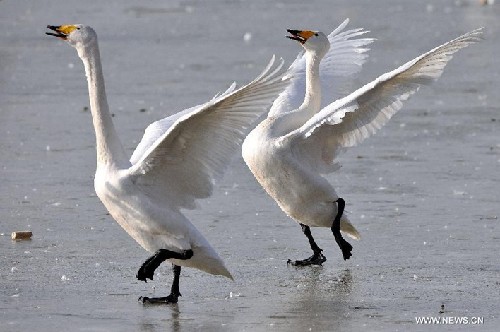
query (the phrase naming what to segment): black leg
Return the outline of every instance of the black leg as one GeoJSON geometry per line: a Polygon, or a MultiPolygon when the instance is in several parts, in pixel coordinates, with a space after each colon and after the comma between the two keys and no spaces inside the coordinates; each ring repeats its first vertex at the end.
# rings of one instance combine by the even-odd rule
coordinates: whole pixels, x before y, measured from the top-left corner
{"type": "MultiPolygon", "coordinates": [[[[193,250],[186,250],[180,253],[164,249],[160,249],[152,256],[145,261],[137,273],[137,278],[146,282],[147,277],[153,281],[154,272],[161,263],[167,259],[176,259],[185,260],[190,259],[193,255],[193,250]]],[[[159,304],[178,303],[178,297],[181,296],[179,289],[179,282],[181,270],[181,267],[177,265],[173,265],[173,269],[174,277],[170,295],[166,297],[151,298],[147,297],[140,297],[139,300],[144,303],[159,304]]]]}
{"type": "Polygon", "coordinates": [[[348,259],[352,256],[351,252],[353,247],[342,237],[340,230],[340,222],[345,206],[345,202],[343,198],[338,198],[337,203],[338,207],[338,211],[336,216],[333,222],[331,229],[335,239],[342,252],[344,260],[348,259]]]}
{"type": "Polygon", "coordinates": [[[145,297],[141,297],[138,299],[144,303],[155,304],[174,304],[178,302],[178,297],[182,296],[179,290],[179,282],[181,270],[181,266],[175,265],[173,263],[173,270],[174,276],[170,294],[166,297],[159,297],[153,298],[145,297]]]}
{"type": "Polygon", "coordinates": [[[180,253],[172,251],[165,249],[159,249],[156,253],[145,261],[142,265],[137,273],[137,279],[143,281],[147,282],[147,278],[153,280],[154,272],[158,267],[161,263],[167,259],[176,259],[185,260],[190,258],[194,255],[192,250],[186,250],[180,253]]]}
{"type": "Polygon", "coordinates": [[[286,264],[290,264],[294,266],[299,266],[318,265],[322,265],[322,263],[326,261],[326,257],[322,254],[322,250],[316,243],[311,233],[309,226],[300,223],[303,233],[305,234],[309,241],[310,246],[313,251],[313,255],[307,259],[301,260],[292,261],[289,259],[286,264]]]}

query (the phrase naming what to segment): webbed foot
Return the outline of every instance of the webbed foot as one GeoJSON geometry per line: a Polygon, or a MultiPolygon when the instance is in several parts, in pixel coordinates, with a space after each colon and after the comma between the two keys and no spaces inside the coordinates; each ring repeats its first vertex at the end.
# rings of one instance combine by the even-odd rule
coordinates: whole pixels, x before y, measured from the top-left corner
{"type": "Polygon", "coordinates": [[[184,251],[180,253],[172,251],[165,249],[159,249],[155,254],[147,259],[142,265],[138,271],[136,276],[138,280],[142,281],[147,282],[147,279],[153,280],[155,270],[158,268],[161,263],[167,259],[176,259],[185,260],[190,259],[193,255],[193,251],[190,249],[184,251]]]}
{"type": "Polygon", "coordinates": [[[321,251],[315,253],[310,257],[306,259],[293,261],[289,259],[286,264],[289,264],[293,266],[304,266],[317,265],[321,266],[327,259],[326,258],[322,253],[321,251]]]}
{"type": "Polygon", "coordinates": [[[346,241],[342,236],[338,237],[339,236],[335,236],[335,239],[338,245],[342,252],[344,260],[345,260],[349,259],[352,255],[351,251],[352,251],[353,248],[351,244],[346,241]]]}
{"type": "Polygon", "coordinates": [[[143,303],[144,304],[176,304],[178,301],[178,297],[182,295],[180,293],[176,295],[174,294],[170,294],[169,296],[165,297],[139,297],[138,301],[143,303]]]}

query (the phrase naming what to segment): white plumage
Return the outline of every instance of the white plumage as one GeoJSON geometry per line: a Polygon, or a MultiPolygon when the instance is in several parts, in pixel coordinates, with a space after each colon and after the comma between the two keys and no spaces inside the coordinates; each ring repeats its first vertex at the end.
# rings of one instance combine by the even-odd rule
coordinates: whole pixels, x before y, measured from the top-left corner
{"type": "MultiPolygon", "coordinates": [[[[85,66],[88,82],[91,111],[96,134],[97,166],[95,178],[95,189],[98,196],[115,220],[146,250],[157,253],[144,263],[138,273],[139,280],[152,279],[154,270],[163,260],[168,259],[176,266],[187,266],[196,268],[215,275],[221,275],[232,278],[223,261],[203,236],[181,211],[182,208],[191,209],[195,207],[195,200],[209,197],[212,193],[215,180],[221,177],[254,121],[266,110],[288,82],[282,79],[282,60],[276,65],[273,58],[259,77],[238,90],[233,83],[228,90],[209,101],[153,123],[147,128],[141,141],[129,161],[115,131],[106,99],[96,34],[91,27],[80,25],[61,26],[48,26],[53,32],[47,33],[65,40],[76,49],[85,66]]],[[[162,302],[177,302],[179,269],[174,269],[174,282],[171,295],[162,302]]]]}
{"type": "MultiPolygon", "coordinates": [[[[338,51],[335,41],[330,45],[320,32],[289,30],[294,36],[290,37],[301,42],[306,51],[290,66],[290,76],[295,78],[291,86],[277,98],[267,119],[261,122],[246,138],[243,145],[243,157],[256,179],[287,215],[299,222],[310,242],[314,242],[308,232],[308,226],[332,227],[332,222],[337,213],[337,193],[322,174],[330,173],[338,169],[335,159],[342,150],[357,144],[376,132],[402,107],[403,103],[423,85],[428,84],[440,77],[446,64],[458,50],[480,40],[481,29],[475,30],[442,45],[381,76],[375,80],[350,94],[325,105],[321,100],[332,100],[322,96],[322,88],[327,85],[324,81],[335,84],[335,76],[325,68],[332,65],[334,61],[328,59],[329,54],[342,54],[343,63],[350,64],[344,72],[344,77],[357,71],[365,58],[366,47],[372,39],[349,39],[361,35],[365,32],[359,29],[340,32],[345,26],[345,22],[330,35],[330,40],[338,38],[342,40],[341,46],[350,51],[338,51]],[[320,59],[325,59],[329,66],[319,65],[320,59]],[[295,79],[297,73],[301,74],[300,79],[295,79]]],[[[355,238],[359,238],[359,234],[346,217],[341,215],[340,230],[355,238]]],[[[318,265],[326,260],[314,243],[315,256],[303,261],[296,261],[302,265],[314,259],[318,265]]],[[[332,90],[323,90],[329,97],[332,90]]]]}

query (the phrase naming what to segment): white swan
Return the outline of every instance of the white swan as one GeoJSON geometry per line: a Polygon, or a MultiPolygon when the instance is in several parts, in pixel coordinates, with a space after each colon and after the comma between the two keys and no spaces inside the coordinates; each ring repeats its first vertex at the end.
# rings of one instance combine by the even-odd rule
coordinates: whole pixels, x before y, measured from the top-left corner
{"type": "Polygon", "coordinates": [[[96,193],[111,215],[145,250],[155,253],[141,267],[136,275],[139,280],[153,279],[154,271],[163,261],[168,260],[173,264],[174,278],[170,295],[162,298],[141,298],[143,302],[158,303],[176,303],[179,296],[179,277],[182,266],[193,267],[215,275],[220,275],[232,278],[223,261],[198,230],[181,212],[182,208],[194,209],[196,199],[211,196],[215,180],[221,176],[232,156],[238,149],[250,126],[266,109],[288,83],[282,76],[281,68],[283,61],[274,67],[274,57],[259,77],[247,85],[237,90],[234,83],[227,91],[204,104],[193,107],[153,123],[147,128],[141,141],[129,161],[115,130],[107,103],[96,32],[90,27],[81,25],[48,26],[53,32],[46,33],[64,39],[76,49],[84,64],[88,83],[90,105],[96,137],[97,165],[94,184],[96,193]]]}
{"type": "Polygon", "coordinates": [[[312,237],[309,226],[330,227],[345,259],[350,258],[352,246],[342,238],[341,230],[354,238],[359,238],[359,234],[343,213],[345,203],[322,174],[331,173],[339,167],[334,161],[340,152],[346,148],[356,145],[380,129],[402,106],[404,101],[417,91],[421,85],[429,84],[440,76],[446,64],[458,50],[480,40],[481,28],[461,36],[430,51],[385,74],[354,92],[321,108],[321,89],[319,76],[322,72],[319,63],[329,48],[329,43],[324,34],[320,32],[291,30],[289,38],[299,41],[305,49],[306,73],[306,91],[304,100],[300,108],[276,111],[287,99],[297,98],[297,92],[287,90],[278,97],[279,103],[275,102],[268,118],[261,122],[245,139],[242,153],[245,161],[257,180],[287,215],[299,222],[314,254],[306,260],[288,261],[294,265],[322,264],[326,259],[312,237]]]}

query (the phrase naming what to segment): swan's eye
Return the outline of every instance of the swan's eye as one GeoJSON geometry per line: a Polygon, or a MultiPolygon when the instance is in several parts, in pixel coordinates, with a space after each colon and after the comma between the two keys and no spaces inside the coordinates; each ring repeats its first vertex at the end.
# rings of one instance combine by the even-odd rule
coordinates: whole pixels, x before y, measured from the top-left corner
{"type": "Polygon", "coordinates": [[[319,34],[317,33],[313,34],[316,36],[319,36],[319,34]]]}
{"type": "Polygon", "coordinates": [[[77,26],[77,30],[80,30],[82,28],[78,27],[77,26]]]}

